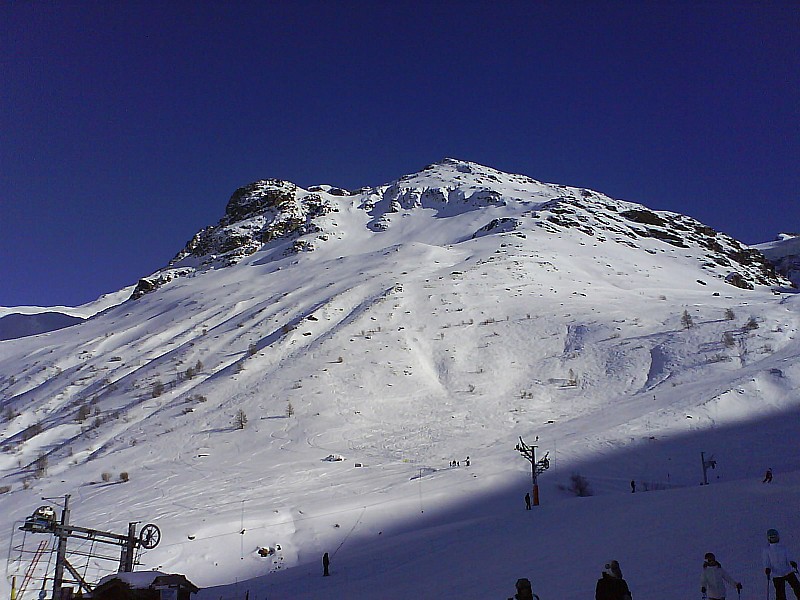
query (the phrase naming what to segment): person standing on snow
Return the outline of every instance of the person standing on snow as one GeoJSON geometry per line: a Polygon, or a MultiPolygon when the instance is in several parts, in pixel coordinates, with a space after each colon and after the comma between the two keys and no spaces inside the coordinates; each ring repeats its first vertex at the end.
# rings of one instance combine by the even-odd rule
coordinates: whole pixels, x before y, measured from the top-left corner
{"type": "Polygon", "coordinates": [[[329,569],[330,561],[329,556],[327,552],[325,552],[322,559],[323,567],[323,576],[329,576],[329,569]]]}
{"type": "Polygon", "coordinates": [[[766,575],[768,579],[772,578],[776,593],[776,600],[786,600],[785,584],[788,582],[793,591],[796,598],[800,600],[800,583],[796,574],[797,568],[797,563],[791,559],[787,548],[780,544],[778,531],[774,529],[767,530],[768,546],[761,552],[766,575]]]}
{"type": "Polygon", "coordinates": [[[526,510],[531,510],[531,498],[529,493],[526,493],[525,498],[526,510]]]}
{"type": "Polygon", "coordinates": [[[526,578],[519,578],[515,584],[516,592],[513,598],[509,598],[508,600],[539,600],[539,597],[532,592],[532,588],[530,580],[526,578]]]}
{"type": "Polygon", "coordinates": [[[765,475],[764,479],[763,479],[762,483],[771,483],[773,479],[773,473],[771,468],[768,468],[765,475]]]}
{"type": "Polygon", "coordinates": [[[701,577],[701,592],[708,595],[708,600],[724,600],[726,596],[725,583],[726,581],[737,589],[737,591],[741,591],[742,587],[741,583],[735,581],[729,573],[722,568],[720,563],[716,561],[715,555],[709,552],[705,554],[705,560],[701,577]]]}
{"type": "Polygon", "coordinates": [[[623,579],[621,569],[617,560],[612,560],[605,564],[601,579],[597,581],[595,600],[632,600],[631,593],[625,580],[623,579]]]}

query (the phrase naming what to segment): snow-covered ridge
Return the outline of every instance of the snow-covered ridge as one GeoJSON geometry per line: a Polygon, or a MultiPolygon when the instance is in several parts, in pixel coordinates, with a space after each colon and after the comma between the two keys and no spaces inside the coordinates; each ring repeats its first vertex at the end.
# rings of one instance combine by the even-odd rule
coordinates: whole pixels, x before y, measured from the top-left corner
{"type": "Polygon", "coordinates": [[[230,266],[260,250],[281,249],[271,255],[276,259],[302,251],[312,251],[339,234],[344,225],[323,217],[345,210],[361,210],[366,218],[355,225],[375,233],[385,232],[398,220],[420,212],[430,216],[430,238],[420,228],[416,228],[418,241],[431,244],[455,243],[467,237],[495,232],[498,219],[522,233],[536,235],[537,228],[551,234],[571,229],[601,241],[609,240],[648,252],[663,251],[663,245],[697,250],[697,258],[708,273],[738,286],[752,289],[753,285],[789,285],[777,275],[760,253],[688,217],[663,211],[652,211],[641,205],[612,199],[595,191],[539,182],[527,176],[506,173],[471,162],[448,158],[388,184],[372,188],[362,188],[353,192],[329,186],[316,186],[306,191],[291,182],[273,179],[261,180],[240,188],[234,192],[219,223],[199,231],[164,269],[140,281],[132,297],[137,298],[178,277],[191,275],[200,270],[230,266]],[[450,240],[441,241],[435,219],[458,219],[471,229],[450,240]],[[463,219],[470,212],[475,213],[474,219],[463,219]]]}

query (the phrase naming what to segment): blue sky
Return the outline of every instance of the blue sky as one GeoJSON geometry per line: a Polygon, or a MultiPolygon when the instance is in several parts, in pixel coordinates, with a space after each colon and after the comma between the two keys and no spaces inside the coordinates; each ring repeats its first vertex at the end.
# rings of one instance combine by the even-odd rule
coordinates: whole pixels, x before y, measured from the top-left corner
{"type": "Polygon", "coordinates": [[[800,231],[800,15],[796,3],[678,2],[354,2],[3,2],[0,17],[3,74],[0,132],[0,306],[80,304],[130,284],[166,264],[198,229],[218,221],[234,189],[266,176],[287,179],[303,186],[326,183],[352,188],[385,183],[449,155],[547,181],[582,186],[659,209],[686,213],[749,244],[768,241],[781,231],[800,231]]]}

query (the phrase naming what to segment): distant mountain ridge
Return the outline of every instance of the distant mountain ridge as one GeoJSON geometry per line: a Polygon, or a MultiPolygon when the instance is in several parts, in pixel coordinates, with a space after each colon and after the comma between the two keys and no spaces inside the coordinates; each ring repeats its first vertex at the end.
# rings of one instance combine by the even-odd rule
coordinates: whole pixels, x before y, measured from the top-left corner
{"type": "Polygon", "coordinates": [[[776,271],[791,281],[795,287],[800,287],[800,234],[794,233],[781,233],[775,241],[754,246],[775,266],[776,271]]]}
{"type": "Polygon", "coordinates": [[[0,341],[29,336],[56,330],[74,325],[83,321],[85,319],[56,312],[44,312],[30,315],[14,313],[0,317],[0,341]]]}
{"type": "Polygon", "coordinates": [[[755,285],[778,286],[790,285],[758,251],[687,216],[665,211],[653,211],[642,205],[614,199],[592,190],[539,182],[527,176],[506,173],[468,161],[447,158],[388,184],[351,191],[329,186],[312,186],[307,191],[290,182],[277,179],[261,180],[239,188],[233,193],[219,222],[198,232],[165,268],[139,281],[132,297],[136,299],[174,279],[209,269],[229,266],[260,250],[280,247],[279,257],[320,248],[329,238],[343,235],[332,216],[349,206],[363,213],[362,227],[376,233],[388,230],[398,218],[415,211],[428,211],[431,217],[449,218],[473,211],[485,211],[485,221],[477,230],[464,232],[465,237],[513,231],[523,236],[537,230],[551,234],[572,230],[601,242],[608,240],[648,252],[657,251],[640,243],[644,239],[658,240],[674,248],[702,249],[701,267],[709,276],[721,278],[736,286],[752,290],[755,285]]]}

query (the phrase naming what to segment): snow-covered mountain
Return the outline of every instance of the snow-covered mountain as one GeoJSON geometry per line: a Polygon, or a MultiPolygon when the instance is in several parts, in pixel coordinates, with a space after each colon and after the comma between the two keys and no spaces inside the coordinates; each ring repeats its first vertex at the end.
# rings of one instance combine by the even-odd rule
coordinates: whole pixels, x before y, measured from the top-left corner
{"type": "MultiPolygon", "coordinates": [[[[165,268],[139,282],[130,299],[68,329],[0,343],[0,469],[7,491],[0,495],[0,544],[15,546],[12,526],[48,498],[72,494],[73,523],[122,532],[129,521],[158,523],[163,543],[140,557],[143,567],[184,574],[200,586],[232,585],[201,593],[201,598],[242,597],[245,588],[260,598],[471,598],[508,597],[517,575],[533,577],[543,598],[583,598],[609,552],[624,553],[640,597],[667,598],[694,590],[697,578],[668,578],[683,558],[672,556],[651,569],[649,552],[601,539],[614,534],[629,542],[636,529],[621,533],[621,524],[673,531],[672,549],[689,534],[673,520],[681,513],[739,559],[734,533],[716,533],[734,518],[752,517],[754,531],[769,525],[798,530],[798,516],[787,508],[800,497],[800,457],[797,453],[800,307],[788,280],[776,274],[760,253],[684,215],[654,210],[583,189],[551,184],[448,158],[387,185],[350,191],[324,184],[304,190],[286,181],[262,180],[235,191],[219,223],[201,230],[165,268]],[[551,455],[552,468],[540,477],[546,504],[523,524],[517,507],[530,483],[530,465],[513,449],[520,436],[551,455]],[[309,578],[324,551],[331,552],[340,577],[323,589],[309,578]],[[710,477],[721,494],[696,488],[701,451],[715,453],[718,465],[710,477]],[[575,499],[565,490],[576,472],[588,478],[596,497],[575,499]],[[779,474],[777,486],[749,487],[769,465],[779,474]],[[576,577],[569,567],[576,549],[587,570],[576,577]],[[696,503],[723,502],[729,516],[696,503]],[[584,539],[592,518],[599,529],[591,544],[584,539]],[[659,494],[630,494],[630,481],[659,494]],[[527,558],[535,551],[543,572],[527,558]]],[[[11,561],[10,574],[25,572],[24,561],[11,561]]]]}
{"type": "Polygon", "coordinates": [[[791,281],[795,287],[800,287],[800,235],[796,234],[782,233],[774,241],[754,246],[775,266],[776,271],[791,281]]]}

